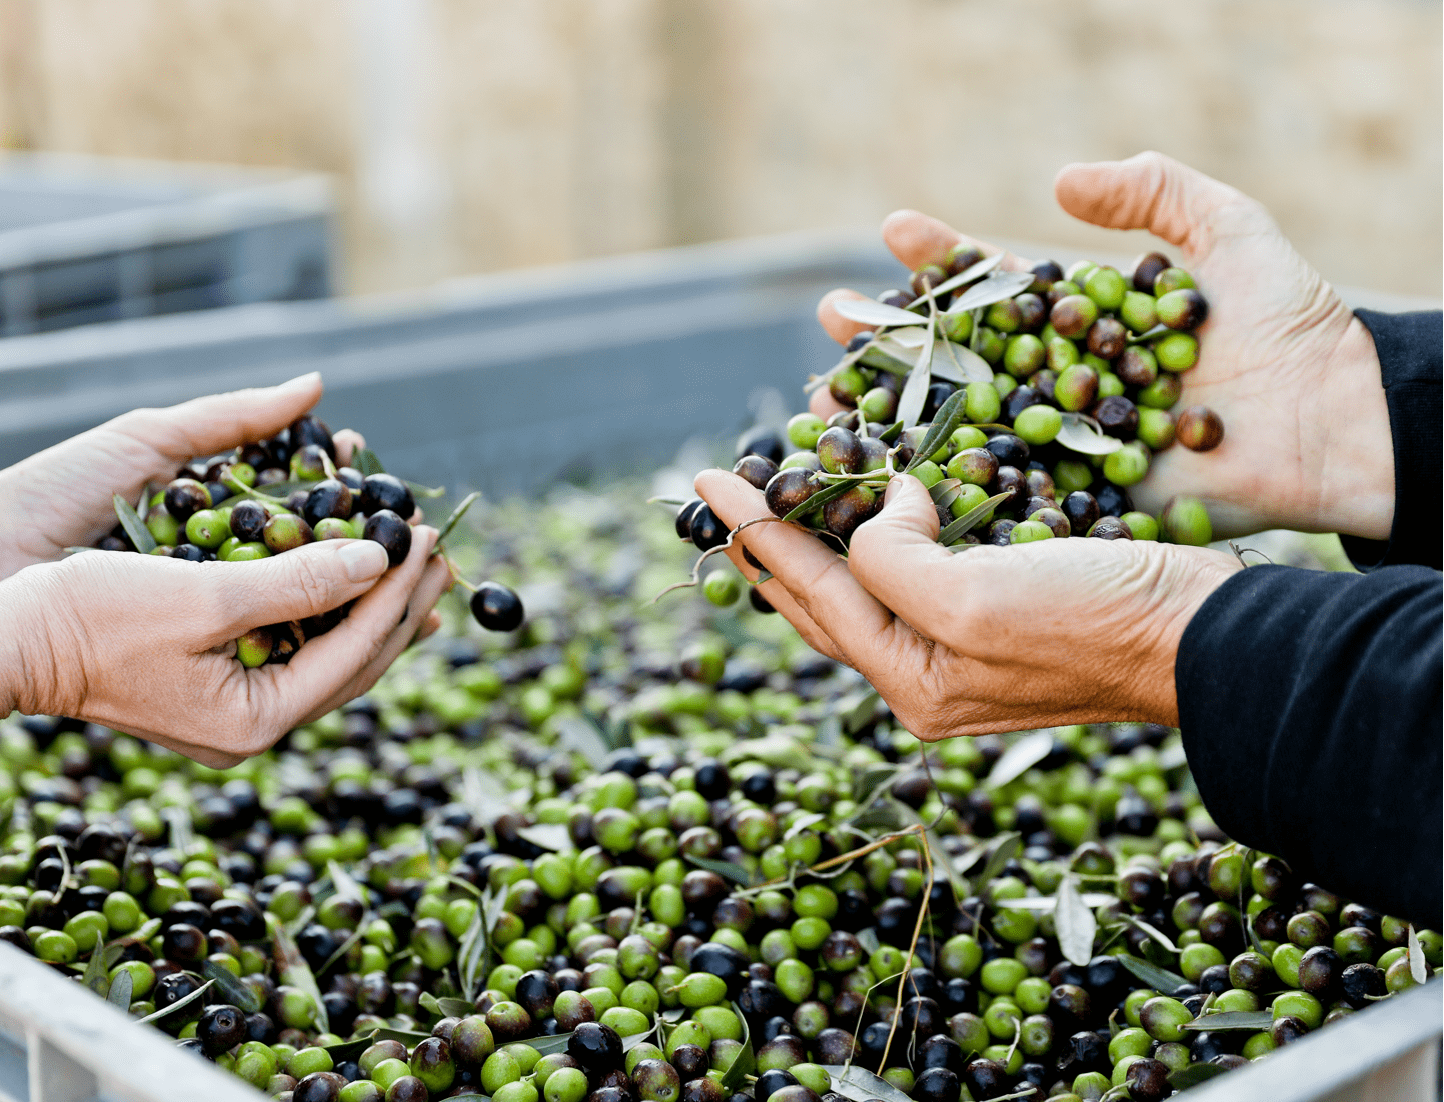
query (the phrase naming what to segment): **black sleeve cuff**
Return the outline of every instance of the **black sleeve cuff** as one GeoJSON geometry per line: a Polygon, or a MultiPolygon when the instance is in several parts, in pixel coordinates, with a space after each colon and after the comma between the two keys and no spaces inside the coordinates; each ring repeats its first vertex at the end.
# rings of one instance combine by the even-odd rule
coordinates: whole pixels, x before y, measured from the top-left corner
{"type": "Polygon", "coordinates": [[[1179,646],[1175,674],[1180,724],[1188,760],[1204,804],[1228,836],[1286,860],[1303,878],[1375,908],[1438,929],[1441,907],[1441,644],[1441,578],[1420,566],[1398,566],[1367,577],[1258,565],[1237,573],[1212,594],[1190,623],[1179,646]]]}
{"type": "Polygon", "coordinates": [[[1346,536],[1342,538],[1343,548],[1358,569],[1366,572],[1388,565],[1410,563],[1441,569],[1441,535],[1437,509],[1441,494],[1441,452],[1444,448],[1441,421],[1441,363],[1444,359],[1444,326],[1440,312],[1422,312],[1393,315],[1360,309],[1355,314],[1371,332],[1380,361],[1382,383],[1386,392],[1394,454],[1396,499],[1392,530],[1389,541],[1375,541],[1346,536]]]}

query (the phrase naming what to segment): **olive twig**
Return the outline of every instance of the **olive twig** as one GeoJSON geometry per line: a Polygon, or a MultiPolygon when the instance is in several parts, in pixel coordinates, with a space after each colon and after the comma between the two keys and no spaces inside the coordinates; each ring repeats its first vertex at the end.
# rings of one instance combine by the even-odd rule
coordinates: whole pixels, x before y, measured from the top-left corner
{"type": "Polygon", "coordinates": [[[473,585],[463,577],[459,568],[444,547],[439,547],[435,553],[440,555],[446,564],[454,582],[459,584],[464,588],[474,594],[478,592],[478,587],[473,585]]]}
{"type": "Polygon", "coordinates": [[[667,594],[677,589],[694,587],[700,584],[700,570],[702,563],[718,552],[723,552],[732,547],[736,536],[742,531],[755,524],[772,522],[789,524],[812,535],[832,535],[832,533],[818,532],[777,516],[765,516],[750,519],[739,524],[729,532],[725,542],[708,549],[701,554],[691,570],[689,580],[672,584],[660,591],[649,603],[654,604],[667,594]]]}
{"type": "Polygon", "coordinates": [[[924,923],[928,916],[931,892],[934,884],[934,866],[926,840],[925,827],[920,823],[909,831],[918,837],[919,853],[926,867],[927,873],[922,905],[919,911],[898,989],[897,1004],[900,1011],[893,1018],[885,1048],[879,1063],[877,1075],[881,1075],[887,1065],[887,1061],[901,1015],[906,982],[911,970],[911,961],[915,953],[924,923]]]}

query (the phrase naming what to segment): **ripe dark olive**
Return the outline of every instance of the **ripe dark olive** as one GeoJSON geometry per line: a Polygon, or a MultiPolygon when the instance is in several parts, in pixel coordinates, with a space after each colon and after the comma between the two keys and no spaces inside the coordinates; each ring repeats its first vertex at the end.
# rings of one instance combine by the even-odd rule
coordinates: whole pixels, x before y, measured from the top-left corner
{"type": "Polygon", "coordinates": [[[272,647],[269,662],[286,664],[305,642],[305,636],[299,624],[295,620],[282,624],[274,625],[269,629],[272,637],[272,647]]]}
{"type": "Polygon", "coordinates": [[[987,488],[989,497],[1004,493],[1011,495],[996,506],[997,512],[1014,512],[1022,509],[1029,497],[1026,479],[1022,472],[1017,467],[1004,465],[999,467],[992,481],[987,488]]]}
{"type": "Polygon", "coordinates": [[[238,502],[232,509],[229,523],[232,534],[243,543],[263,541],[263,530],[271,516],[261,504],[253,500],[248,499],[238,502]]]}
{"type": "Polygon", "coordinates": [[[490,631],[509,632],[520,627],[526,615],[521,598],[509,587],[494,581],[485,581],[479,585],[470,600],[470,608],[478,624],[490,631]]]}
{"type": "Polygon", "coordinates": [[[1173,1088],[1168,1081],[1169,1067],[1159,1060],[1144,1058],[1132,1063],[1126,1071],[1126,1081],[1131,1097],[1136,1102],[1159,1102],[1173,1092],[1173,1088]]]}
{"type": "Polygon", "coordinates": [[[705,503],[694,509],[690,531],[692,542],[701,552],[723,545],[728,537],[728,530],[705,503]]]}
{"type": "Polygon", "coordinates": [[[1195,288],[1181,288],[1162,295],[1157,300],[1157,312],[1159,321],[1167,327],[1177,330],[1193,330],[1204,322],[1208,315],[1208,303],[1195,288]]]}
{"type": "Polygon", "coordinates": [[[1384,972],[1373,964],[1365,963],[1357,963],[1348,966],[1343,970],[1340,981],[1345,1001],[1356,1009],[1362,1009],[1370,1004],[1370,996],[1379,997],[1388,993],[1384,972]]]}
{"type": "Polygon", "coordinates": [[[1133,536],[1129,527],[1116,517],[1110,516],[1104,516],[1091,527],[1087,533],[1089,537],[1111,540],[1125,539],[1132,540],[1133,536]]]}
{"type": "Polygon", "coordinates": [[[1145,387],[1154,382],[1158,375],[1158,367],[1156,359],[1151,353],[1136,346],[1131,346],[1124,349],[1117,359],[1113,367],[1114,372],[1128,386],[1145,387]]]}
{"type": "Polygon", "coordinates": [[[757,586],[750,586],[748,590],[749,602],[754,611],[764,614],[776,613],[776,609],[767,599],[757,586]]]}
{"type": "Polygon", "coordinates": [[[992,522],[987,529],[982,542],[996,546],[1011,546],[1011,532],[1019,523],[1014,519],[1002,518],[992,522]]]}
{"type": "Polygon", "coordinates": [[[1134,508],[1131,499],[1124,488],[1108,482],[1096,485],[1090,492],[1094,493],[1101,514],[1106,517],[1120,517],[1134,508]]]}
{"type": "Polygon", "coordinates": [[[825,430],[818,440],[816,451],[825,471],[836,474],[851,474],[861,470],[864,459],[861,441],[855,432],[847,428],[835,427],[825,430]]]}
{"type": "Polygon", "coordinates": [[[390,474],[378,473],[363,478],[357,510],[368,516],[382,510],[389,510],[408,520],[415,511],[414,495],[404,481],[390,474]]]}
{"type": "Polygon", "coordinates": [[[331,432],[323,420],[310,414],[300,417],[289,426],[289,446],[293,453],[308,445],[320,446],[332,460],[336,459],[336,451],[331,432]]]}
{"type": "Polygon", "coordinates": [[[975,1058],[966,1065],[963,1076],[963,1080],[975,1098],[988,1099],[1005,1092],[1009,1081],[1005,1067],[999,1062],[983,1058],[975,1058]]]}
{"type": "Polygon", "coordinates": [[[872,517],[880,507],[881,499],[874,489],[863,485],[855,485],[823,506],[823,517],[828,531],[843,539],[848,539],[857,528],[872,517]]]}
{"type": "Polygon", "coordinates": [[[1138,410],[1134,403],[1121,395],[1113,395],[1100,400],[1092,409],[1091,413],[1106,434],[1122,439],[1130,439],[1135,435],[1138,425],[1138,410]]]}
{"type": "Polygon", "coordinates": [[[1097,500],[1092,493],[1085,491],[1074,491],[1066,496],[1061,503],[1061,510],[1070,523],[1070,531],[1073,536],[1085,536],[1101,515],[1097,500]]]}
{"type": "Polygon", "coordinates": [[[1155,281],[1159,273],[1172,266],[1168,258],[1163,254],[1156,252],[1149,252],[1140,256],[1135,262],[1132,270],[1131,283],[1135,290],[1144,293],[1153,294],[1155,281]]]}
{"type": "Polygon", "coordinates": [[[1045,399],[1041,392],[1027,384],[1014,388],[1003,401],[1003,414],[1009,422],[1014,422],[1023,410],[1038,404],[1045,404],[1045,399]]]}
{"type": "Polygon", "coordinates": [[[383,509],[368,516],[364,529],[363,538],[380,544],[386,551],[389,565],[394,567],[404,561],[409,553],[412,541],[412,535],[410,527],[397,513],[383,509]]]}
{"type": "Polygon", "coordinates": [[[777,463],[762,456],[749,454],[738,460],[734,466],[733,471],[759,490],[765,490],[772,477],[778,473],[777,463]]]}
{"type": "Polygon", "coordinates": [[[517,980],[514,999],[535,1019],[540,1020],[552,1016],[554,1002],[560,990],[557,982],[550,973],[540,969],[536,969],[525,973],[517,980]]]}
{"type": "Polygon", "coordinates": [[[246,1021],[241,1011],[231,1005],[211,1005],[206,1008],[197,1024],[196,1035],[208,1056],[215,1056],[232,1048],[246,1040],[246,1021]]]}
{"type": "MultiPolygon", "coordinates": [[[[682,1081],[674,1061],[670,1063],[660,1059],[643,1059],[637,1063],[632,1072],[632,1083],[640,1102],[677,1102],[681,1094],[682,1081]]],[[[697,1046],[679,1046],[679,1048],[697,1046]]]]}
{"type": "Polygon", "coordinates": [[[1059,335],[1071,339],[1075,339],[1085,336],[1099,317],[1099,309],[1090,297],[1080,294],[1072,294],[1059,299],[1050,310],[1049,320],[1059,335]]]}
{"type": "Polygon", "coordinates": [[[746,956],[732,947],[718,943],[708,942],[696,949],[686,966],[693,972],[706,972],[721,978],[728,984],[729,994],[736,995],[744,983],[749,962],[746,956]]]}
{"type": "Polygon", "coordinates": [[[190,478],[178,478],[167,485],[164,498],[165,507],[172,517],[182,524],[195,512],[210,508],[212,504],[210,493],[201,482],[190,478]]]}
{"type": "Polygon", "coordinates": [[[1028,291],[1036,295],[1044,295],[1051,289],[1054,284],[1064,278],[1063,269],[1054,260],[1044,260],[1036,263],[1030,269],[1034,276],[1034,282],[1029,286],[1028,291]]]}
{"type": "Polygon", "coordinates": [[[765,495],[769,510],[776,516],[785,516],[820,490],[820,485],[814,482],[812,472],[799,468],[790,468],[776,474],[765,486],[765,495]]]}
{"type": "Polygon", "coordinates": [[[347,520],[353,513],[353,495],[351,489],[338,479],[325,479],[313,485],[302,508],[302,516],[313,528],[320,520],[330,517],[347,520]]]}
{"type": "Polygon", "coordinates": [[[1001,433],[988,440],[985,446],[988,451],[997,457],[1000,465],[1015,467],[1021,470],[1027,467],[1030,459],[1031,452],[1028,444],[1017,436],[1009,433],[1001,433]]]}
{"type": "Polygon", "coordinates": [[[776,430],[763,426],[757,426],[742,434],[738,441],[735,454],[738,460],[748,455],[755,455],[769,460],[775,464],[780,463],[784,454],[784,440],[776,430]]]}
{"type": "Polygon", "coordinates": [[[1333,948],[1323,945],[1318,945],[1305,952],[1299,964],[1299,987],[1327,1002],[1342,978],[1343,962],[1333,948]]]}
{"type": "Polygon", "coordinates": [[[959,275],[983,259],[983,252],[971,244],[959,243],[950,248],[944,258],[944,266],[950,276],[959,275]]]}
{"type": "Polygon", "coordinates": [[[1192,450],[1202,452],[1211,450],[1219,445],[1224,437],[1224,424],[1216,413],[1207,407],[1195,406],[1183,411],[1178,417],[1175,430],[1175,438],[1184,446],[1192,450]]]}
{"type": "Polygon", "coordinates": [[[584,1022],[575,1028],[567,1044],[567,1054],[590,1074],[601,1075],[622,1065],[622,1044],[620,1036],[610,1027],[594,1022],[584,1022]]]}
{"type": "Polygon", "coordinates": [[[675,1047],[670,1061],[683,1081],[699,1078],[705,1075],[710,1068],[710,1062],[706,1050],[696,1045],[685,1044],[675,1047]]]}
{"type": "Polygon", "coordinates": [[[1127,328],[1118,320],[1110,317],[1101,317],[1090,326],[1087,333],[1087,346],[1089,351],[1104,359],[1111,360],[1119,356],[1125,350],[1128,333],[1127,328]]]}
{"type": "Polygon", "coordinates": [[[940,408],[956,391],[957,387],[951,383],[944,381],[938,381],[931,384],[928,389],[921,418],[922,423],[932,422],[940,408]]]}
{"type": "Polygon", "coordinates": [[[697,508],[703,504],[702,499],[694,498],[683,505],[676,514],[675,523],[675,529],[678,536],[683,542],[691,543],[691,533],[690,529],[692,518],[697,508]]]}

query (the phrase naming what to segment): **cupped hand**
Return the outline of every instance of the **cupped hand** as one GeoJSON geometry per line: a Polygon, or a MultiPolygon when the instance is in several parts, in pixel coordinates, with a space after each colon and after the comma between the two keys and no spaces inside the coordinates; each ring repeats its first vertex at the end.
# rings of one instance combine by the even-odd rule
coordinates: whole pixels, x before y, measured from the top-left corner
{"type": "MultiPolygon", "coordinates": [[[[34,455],[0,473],[0,579],[27,566],[56,559],[69,546],[89,546],[116,526],[112,494],[135,503],[147,482],[163,485],[173,479],[179,466],[195,457],[206,457],[274,435],[313,407],[323,393],[320,374],[311,373],[275,387],[250,389],[203,397],[167,408],[134,410],[34,455]]],[[[341,430],[334,435],[338,461],[344,465],[365,440],[353,430],[341,430]]]]}
{"type": "MultiPolygon", "coordinates": [[[[1261,203],[1164,155],[1145,153],[1125,161],[1069,165],[1060,172],[1054,188],[1061,207],[1086,222],[1117,229],[1147,229],[1179,250],[1171,259],[1192,271],[1211,309],[1200,334],[1201,352],[1197,366],[1183,375],[1183,395],[1175,411],[1202,404],[1218,412],[1227,430],[1217,449],[1200,454],[1176,445],[1156,456],[1148,478],[1130,491],[1139,507],[1156,514],[1176,494],[1204,499],[1218,537],[1278,527],[1387,539],[1394,509],[1394,473],[1388,413],[1373,339],[1333,290],[1295,251],[1261,203]]],[[[896,211],[884,222],[883,235],[892,252],[910,269],[941,261],[950,246],[966,240],[990,254],[998,251],[916,211],[896,211]]],[[[833,291],[819,304],[819,319],[832,337],[842,342],[864,327],[841,317],[831,305],[836,296],[859,297],[849,291],[833,291]]],[[[813,410],[825,417],[839,408],[824,389],[814,395],[813,410]]],[[[1009,255],[1002,266],[1022,270],[1032,263],[1009,255]]]]}
{"type": "MultiPolygon", "coordinates": [[[[889,485],[883,510],[854,533],[846,560],[814,536],[783,522],[754,524],[738,533],[727,553],[750,580],[760,576],[742,555],[744,547],[775,576],[762,584],[762,593],[813,648],[856,669],[874,686],[907,730],[924,740],[1076,723],[1126,720],[1178,724],[1173,664],[1185,626],[1208,595],[1240,567],[1232,557],[1212,550],[1127,540],[1056,539],[1009,547],[977,546],[955,553],[935,543],[939,528],[935,506],[921,481],[901,475],[889,485]]],[[[770,514],[762,493],[734,474],[712,469],[698,475],[694,488],[728,527],[770,514]]]]}
{"type": "Polygon", "coordinates": [[[437,530],[415,527],[409,556],[390,571],[381,545],[365,540],[324,540],[272,558],[237,563],[188,561],[136,554],[95,551],[32,566],[0,582],[0,608],[6,611],[7,627],[0,639],[0,711],[63,715],[96,722],[167,746],[210,766],[225,768],[266,749],[291,728],[311,721],[369,689],[406,646],[435,627],[433,606],[452,581],[446,562],[432,556],[437,530]],[[250,629],[315,616],[353,600],[355,604],[337,627],[304,643],[288,664],[248,669],[235,659],[235,639],[250,629]]]}

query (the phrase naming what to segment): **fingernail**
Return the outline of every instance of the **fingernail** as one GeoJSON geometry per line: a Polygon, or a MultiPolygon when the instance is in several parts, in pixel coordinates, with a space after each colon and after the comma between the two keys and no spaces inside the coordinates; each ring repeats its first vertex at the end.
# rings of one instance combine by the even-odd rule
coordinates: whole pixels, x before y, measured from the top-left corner
{"type": "Polygon", "coordinates": [[[387,554],[380,544],[370,540],[359,540],[345,544],[338,553],[349,579],[355,582],[367,580],[383,573],[388,564],[387,554]]]}
{"type": "Polygon", "coordinates": [[[285,391],[296,391],[313,388],[320,380],[320,371],[312,371],[289,380],[281,384],[277,389],[285,391]]]}

